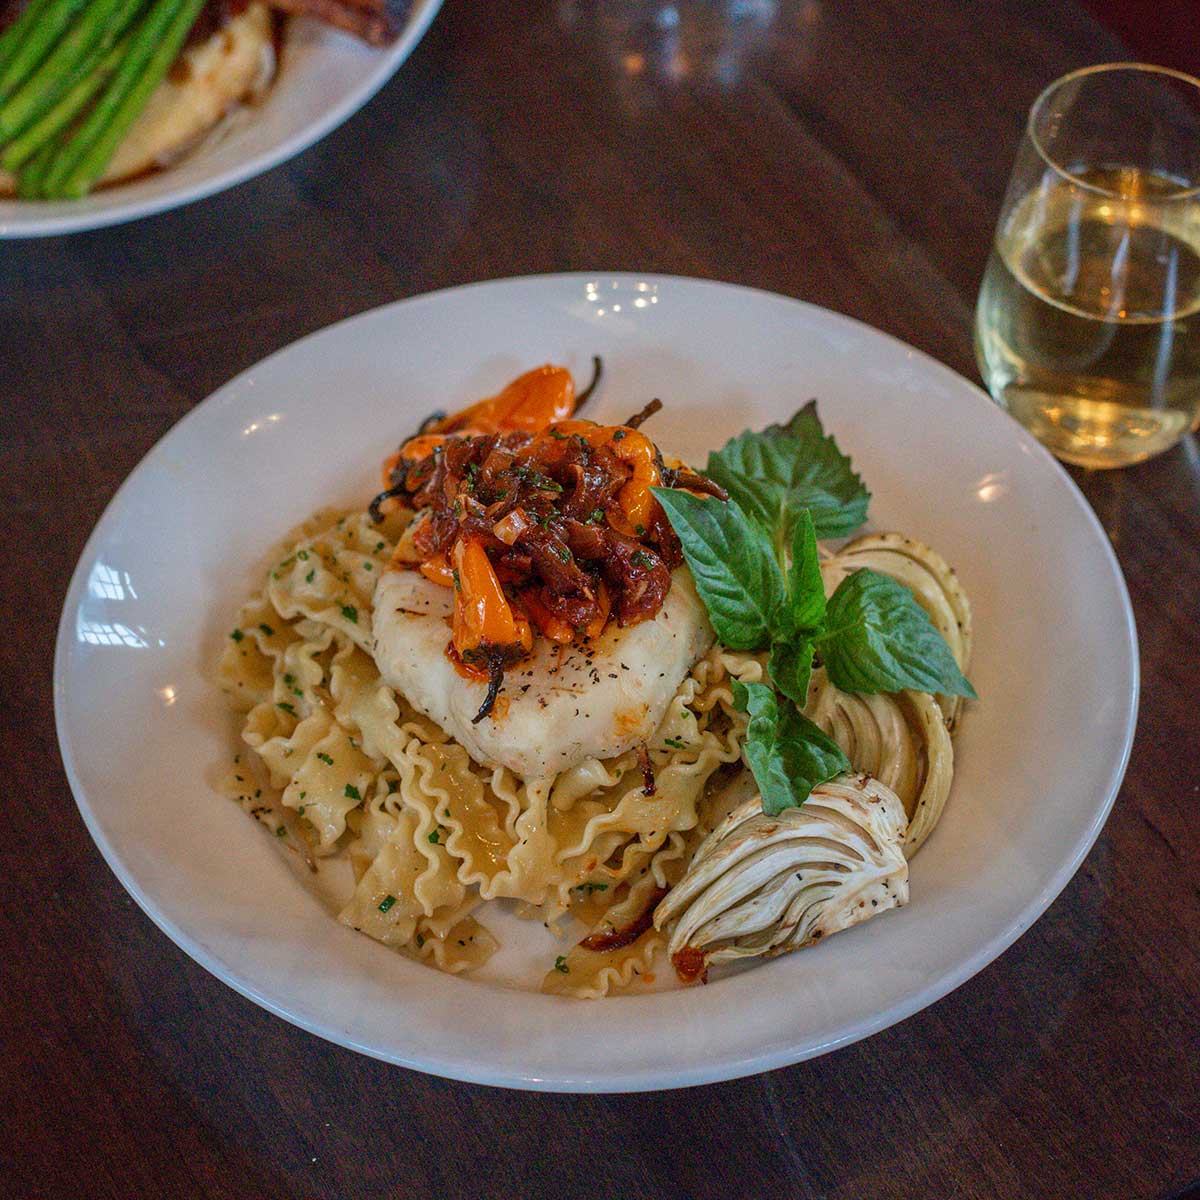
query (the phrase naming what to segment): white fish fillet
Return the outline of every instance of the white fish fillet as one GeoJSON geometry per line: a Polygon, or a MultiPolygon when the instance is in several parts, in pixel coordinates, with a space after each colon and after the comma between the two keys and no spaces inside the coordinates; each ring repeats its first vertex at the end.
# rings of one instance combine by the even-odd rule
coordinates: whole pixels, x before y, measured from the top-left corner
{"type": "Polygon", "coordinates": [[[462,677],[444,654],[449,640],[450,590],[433,585],[413,570],[390,570],[379,579],[374,598],[375,660],[385,681],[462,745],[477,763],[505,767],[526,779],[555,775],[589,758],[612,759],[649,737],[661,722],[667,706],[694,663],[711,647],[715,637],[686,567],[676,570],[665,604],[655,618],[621,629],[613,621],[596,641],[562,651],[546,638],[537,638],[532,655],[509,670],[493,714],[476,725],[471,722],[484,700],[487,685],[462,677]]]}

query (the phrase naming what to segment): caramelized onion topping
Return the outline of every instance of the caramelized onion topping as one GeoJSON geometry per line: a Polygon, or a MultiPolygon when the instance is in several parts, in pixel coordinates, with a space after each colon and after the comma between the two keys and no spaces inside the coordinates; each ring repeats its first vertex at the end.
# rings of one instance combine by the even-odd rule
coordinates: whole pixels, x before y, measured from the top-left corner
{"type": "MultiPolygon", "coordinates": [[[[533,631],[561,644],[598,637],[611,617],[621,628],[655,617],[671,588],[671,572],[684,561],[679,541],[652,489],[679,486],[727,500],[720,486],[686,467],[667,468],[658,449],[637,427],[663,406],[655,399],[623,425],[607,426],[574,418],[575,409],[594,391],[602,371],[596,358],[592,382],[577,398],[570,372],[550,364],[525,373],[496,394],[451,415],[434,414],[384,462],[384,489],[370,504],[375,521],[397,500],[421,514],[405,536],[403,560],[437,583],[456,588],[451,655],[461,671],[488,683],[488,695],[475,720],[490,715],[506,669],[531,651],[533,631]]],[[[653,774],[647,770],[647,793],[653,793],[653,774]]]]}

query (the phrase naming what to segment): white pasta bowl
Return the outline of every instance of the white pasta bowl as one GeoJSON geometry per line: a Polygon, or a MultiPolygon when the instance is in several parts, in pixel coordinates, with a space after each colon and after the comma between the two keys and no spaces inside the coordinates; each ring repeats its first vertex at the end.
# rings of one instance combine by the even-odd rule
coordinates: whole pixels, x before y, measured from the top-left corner
{"type": "Polygon", "coordinates": [[[251,178],[300,153],[353,114],[391,77],[416,46],[440,7],[442,0],[415,0],[397,39],[384,49],[374,49],[347,34],[307,19],[290,19],[285,27],[278,75],[264,101],[169,168],[70,201],[35,201],[0,199],[0,238],[36,237],[89,230],[145,217],[207,197],[251,178]]]}
{"type": "Polygon", "coordinates": [[[111,502],[83,553],[64,606],[55,667],[55,703],[64,764],[85,822],[115,874],[156,923],[203,966],[259,1004],[324,1038],[398,1064],[471,1081],[550,1090],[635,1090],[708,1082],[792,1063],[866,1036],[937,1000],[995,958],[1046,909],[1076,870],[1103,825],[1125,769],[1135,722],[1138,681],[1135,630],[1124,584],[1108,541],[1081,495],[1051,457],[970,383],[911,348],[838,314],[781,297],[726,285],[668,277],[596,274],[543,277],[476,285],[393,304],[308,337],[242,374],[193,411],[150,452],[111,502]],[[454,408],[540,361],[561,361],[583,376],[592,353],[604,356],[607,376],[592,416],[619,419],[657,395],[667,407],[655,420],[656,441],[693,462],[743,428],[787,417],[810,396],[874,493],[870,526],[900,529],[933,545],[954,565],[974,604],[976,637],[971,675],[981,699],[967,708],[956,743],[957,778],[943,819],[911,865],[911,904],[797,953],[714,978],[708,986],[583,1002],[531,991],[548,964],[522,942],[545,933],[537,922],[495,922],[506,948],[476,979],[438,974],[336,923],[264,832],[212,786],[234,753],[236,725],[214,683],[216,658],[267,547],[320,505],[366,502],[382,458],[431,408],[454,408]]]}

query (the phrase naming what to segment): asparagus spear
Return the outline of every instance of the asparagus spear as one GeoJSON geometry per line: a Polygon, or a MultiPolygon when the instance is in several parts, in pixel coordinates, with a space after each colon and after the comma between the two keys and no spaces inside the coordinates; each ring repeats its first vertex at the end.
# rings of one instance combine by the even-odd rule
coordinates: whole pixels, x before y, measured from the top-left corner
{"type": "Polygon", "coordinates": [[[0,96],[7,96],[20,86],[46,56],[58,40],[85,0],[49,0],[18,46],[0,75],[0,96]]]}
{"type": "Polygon", "coordinates": [[[0,143],[9,140],[49,108],[85,73],[93,68],[121,31],[120,11],[131,8],[127,0],[92,0],[42,63],[27,77],[20,87],[0,103],[0,143]]]}
{"type": "Polygon", "coordinates": [[[188,0],[150,0],[149,6],[132,31],[129,47],[117,69],[107,82],[96,101],[62,145],[43,182],[48,196],[58,195],[61,186],[112,122],[124,98],[135,86],[176,15],[188,0]]]}
{"type": "Polygon", "coordinates": [[[31,0],[14,23],[0,37],[0,72],[1,74],[23,40],[35,26],[43,12],[53,0],[31,0]]]}
{"type": "Polygon", "coordinates": [[[12,173],[18,172],[40,150],[44,147],[88,105],[109,79],[128,49],[130,35],[126,34],[122,40],[108,50],[91,71],[81,74],[79,78],[55,104],[11,141],[0,155],[0,167],[12,173]]]}
{"type": "Polygon", "coordinates": [[[24,199],[36,199],[42,196],[42,184],[44,177],[54,160],[56,148],[52,143],[48,143],[37,153],[18,177],[18,195],[24,199]]]}
{"type": "Polygon", "coordinates": [[[102,175],[118,145],[176,59],[203,5],[204,0],[164,0],[156,5],[136,31],[126,58],[68,148],[71,153],[65,171],[56,165],[46,183],[48,195],[75,198],[84,195],[102,175]],[[75,150],[76,138],[82,144],[75,150]]]}

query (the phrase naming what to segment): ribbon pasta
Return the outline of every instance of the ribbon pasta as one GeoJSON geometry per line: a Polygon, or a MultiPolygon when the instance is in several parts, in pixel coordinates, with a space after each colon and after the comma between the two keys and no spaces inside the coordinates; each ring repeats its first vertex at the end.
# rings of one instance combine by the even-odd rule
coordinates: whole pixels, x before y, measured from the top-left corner
{"type": "MultiPolygon", "coordinates": [[[[516,900],[527,914],[551,923],[570,915],[600,932],[623,928],[642,917],[651,901],[683,873],[702,826],[701,810],[713,775],[739,761],[744,718],[734,710],[730,676],[761,680],[761,662],[716,649],[694,666],[647,747],[656,787],[648,794],[635,750],[604,762],[591,758],[551,778],[523,780],[506,770],[483,767],[382,681],[371,657],[371,593],[405,524],[393,517],[380,530],[362,513],[324,513],[301,527],[270,569],[265,591],[245,604],[219,667],[221,685],[245,716],[241,735],[258,772],[239,764],[225,789],[307,859],[344,858],[352,869],[355,888],[338,914],[342,922],[431,965],[456,973],[482,964],[497,946],[475,911],[486,901],[516,900]]],[[[601,953],[576,948],[547,978],[546,990],[591,997],[629,986],[646,974],[661,938],[651,930],[628,945],[601,953]]]]}

